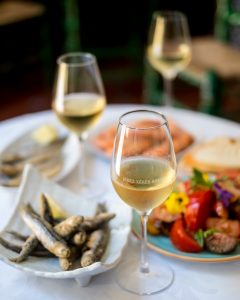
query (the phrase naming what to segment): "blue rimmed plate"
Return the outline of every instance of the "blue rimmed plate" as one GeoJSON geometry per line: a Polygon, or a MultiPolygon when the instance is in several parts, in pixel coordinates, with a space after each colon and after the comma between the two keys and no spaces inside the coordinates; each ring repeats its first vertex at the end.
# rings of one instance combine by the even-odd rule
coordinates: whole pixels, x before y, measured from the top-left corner
{"type": "MultiPolygon", "coordinates": [[[[199,253],[188,253],[177,250],[173,245],[168,237],[164,236],[156,236],[148,235],[148,247],[161,254],[174,258],[187,261],[198,262],[214,263],[225,262],[240,260],[240,243],[234,252],[227,254],[223,254],[221,255],[212,253],[206,250],[199,253]]],[[[134,234],[138,237],[140,237],[140,220],[137,214],[134,211],[133,215],[132,226],[132,230],[134,234]]]]}

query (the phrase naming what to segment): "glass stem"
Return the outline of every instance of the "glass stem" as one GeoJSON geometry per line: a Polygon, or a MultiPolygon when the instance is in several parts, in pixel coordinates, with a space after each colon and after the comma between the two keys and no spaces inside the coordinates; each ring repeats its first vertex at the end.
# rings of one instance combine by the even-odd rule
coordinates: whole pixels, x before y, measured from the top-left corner
{"type": "Polygon", "coordinates": [[[87,183],[87,179],[85,167],[86,167],[85,161],[86,157],[85,148],[85,141],[87,137],[84,133],[83,134],[79,136],[79,140],[81,149],[81,153],[80,168],[80,184],[83,188],[87,183]]]}
{"type": "Polygon", "coordinates": [[[172,95],[173,97],[172,90],[172,79],[164,77],[164,89],[165,95],[164,100],[165,102],[165,106],[169,107],[173,106],[173,100],[172,95]]]}
{"type": "Polygon", "coordinates": [[[147,252],[147,227],[148,215],[147,213],[143,213],[142,215],[141,213],[141,232],[142,236],[141,243],[141,257],[140,272],[143,273],[149,273],[149,266],[147,252]]]}

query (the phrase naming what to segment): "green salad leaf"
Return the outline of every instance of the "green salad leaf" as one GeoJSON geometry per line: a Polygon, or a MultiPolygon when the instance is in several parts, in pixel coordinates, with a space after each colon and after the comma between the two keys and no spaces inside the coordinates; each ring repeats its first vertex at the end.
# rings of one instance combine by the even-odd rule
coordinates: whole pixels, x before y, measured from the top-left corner
{"type": "Polygon", "coordinates": [[[195,188],[199,186],[210,188],[212,187],[213,183],[212,181],[207,178],[206,177],[202,172],[197,169],[196,170],[194,167],[192,176],[190,178],[191,182],[191,186],[194,188],[195,188]]]}

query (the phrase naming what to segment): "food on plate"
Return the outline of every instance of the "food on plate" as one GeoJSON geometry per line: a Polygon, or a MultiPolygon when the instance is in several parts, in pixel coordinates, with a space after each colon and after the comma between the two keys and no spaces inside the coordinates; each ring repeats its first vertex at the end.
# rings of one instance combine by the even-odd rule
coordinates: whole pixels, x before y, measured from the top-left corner
{"type": "Polygon", "coordinates": [[[109,234],[108,230],[99,229],[94,231],[90,234],[90,235],[88,240],[86,244],[86,248],[87,250],[83,252],[80,263],[82,267],[85,267],[91,265],[94,261],[99,261],[103,254],[107,244],[109,238],[109,234]]]}
{"type": "Polygon", "coordinates": [[[238,243],[238,242],[237,238],[232,237],[225,233],[220,232],[216,232],[211,235],[207,237],[205,241],[206,247],[209,251],[220,254],[228,253],[232,251],[237,247],[238,243]]]}
{"type": "MultiPolygon", "coordinates": [[[[31,164],[35,166],[43,175],[50,178],[56,175],[61,171],[63,164],[62,149],[67,138],[51,133],[50,136],[46,133],[50,131],[43,126],[36,130],[36,133],[34,130],[34,141],[32,138],[31,134],[28,134],[21,139],[16,143],[9,146],[2,154],[0,160],[0,185],[5,186],[11,187],[15,187],[20,184],[23,170],[26,164],[31,164]]],[[[49,125],[51,129],[52,128],[53,127],[49,125]]],[[[52,129],[50,130],[52,131],[56,132],[52,129]]]]}
{"type": "Polygon", "coordinates": [[[154,209],[149,217],[148,228],[148,233],[154,235],[159,235],[163,234],[168,236],[175,247],[179,250],[185,252],[200,252],[205,249],[218,254],[222,254],[230,252],[236,249],[240,235],[240,187],[239,183],[240,177],[231,178],[226,176],[215,176],[204,173],[196,169],[193,169],[191,176],[184,180],[178,182],[173,193],[168,198],[164,204],[154,209]]]}
{"type": "MultiPolygon", "coordinates": [[[[161,146],[154,146],[152,142],[154,139],[149,138],[149,133],[147,133],[143,130],[140,130],[138,134],[142,136],[146,136],[146,140],[143,140],[142,145],[138,145],[137,149],[131,146],[124,155],[131,155],[135,153],[142,154],[140,153],[145,153],[149,155],[156,156],[160,156],[166,153],[168,149],[168,143],[160,134],[158,139],[162,141],[161,146]]],[[[194,137],[184,129],[182,128],[173,121],[169,119],[169,126],[173,141],[176,154],[185,149],[189,146],[194,142],[194,137]]],[[[100,133],[95,137],[92,140],[93,145],[110,157],[112,153],[114,140],[116,133],[116,126],[111,126],[100,133]]],[[[144,127],[145,126],[155,126],[160,124],[155,121],[149,120],[144,120],[137,122],[138,127],[140,126],[144,127]]],[[[136,123],[132,124],[136,126],[136,123]]],[[[130,144],[133,145],[133,143],[130,144]]]]}
{"type": "Polygon", "coordinates": [[[179,218],[174,222],[172,227],[170,231],[170,238],[174,246],[178,249],[184,252],[198,252],[202,251],[202,247],[199,244],[191,235],[186,229],[183,218],[179,218]]]}
{"type": "Polygon", "coordinates": [[[114,218],[115,214],[106,211],[105,205],[99,203],[95,216],[69,216],[65,218],[55,218],[51,212],[51,205],[48,201],[46,195],[41,195],[41,206],[40,215],[35,212],[32,207],[28,204],[21,207],[20,213],[23,220],[32,232],[31,234],[26,236],[15,231],[11,231],[4,233],[12,235],[15,239],[23,242],[21,246],[10,242],[1,236],[0,241],[1,245],[13,251],[18,253],[18,257],[10,258],[11,262],[19,263],[25,260],[30,256],[45,257],[58,257],[60,267],[64,270],[69,270],[75,267],[85,267],[95,262],[100,260],[104,253],[108,243],[109,237],[109,230],[107,224],[110,220],[114,218]]]}
{"type": "Polygon", "coordinates": [[[180,162],[179,166],[183,169],[191,171],[192,168],[196,168],[202,172],[223,173],[223,172],[227,175],[236,176],[236,174],[240,174],[240,138],[218,137],[196,146],[183,156],[180,162]]]}
{"type": "MultiPolygon", "coordinates": [[[[6,248],[20,254],[20,253],[22,250],[23,246],[20,246],[8,241],[5,239],[1,237],[0,238],[0,244],[6,248]]],[[[49,252],[45,250],[41,250],[35,249],[29,255],[37,257],[53,257],[53,255],[49,252]]],[[[17,263],[17,258],[16,261],[17,263]]]]}
{"type": "Polygon", "coordinates": [[[31,137],[38,143],[42,145],[47,145],[52,143],[58,139],[59,137],[59,135],[57,129],[54,125],[50,124],[45,124],[36,129],[32,132],[31,137]]]}
{"type": "Polygon", "coordinates": [[[43,203],[44,201],[46,205],[45,208],[46,210],[47,206],[49,207],[48,209],[51,214],[51,218],[52,216],[53,220],[60,219],[65,219],[69,216],[67,212],[49,195],[44,193],[45,194],[41,194],[40,199],[40,207],[43,206],[40,210],[42,217],[44,217],[44,207],[43,203]]]}

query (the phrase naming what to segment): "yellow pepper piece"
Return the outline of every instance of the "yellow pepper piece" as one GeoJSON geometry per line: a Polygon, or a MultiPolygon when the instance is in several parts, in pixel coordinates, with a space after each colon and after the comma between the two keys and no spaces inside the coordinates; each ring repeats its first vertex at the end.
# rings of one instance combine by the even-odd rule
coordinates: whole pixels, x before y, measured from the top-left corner
{"type": "Polygon", "coordinates": [[[160,234],[160,230],[154,226],[154,222],[150,217],[147,224],[147,230],[149,234],[154,235],[158,235],[160,234]]]}

